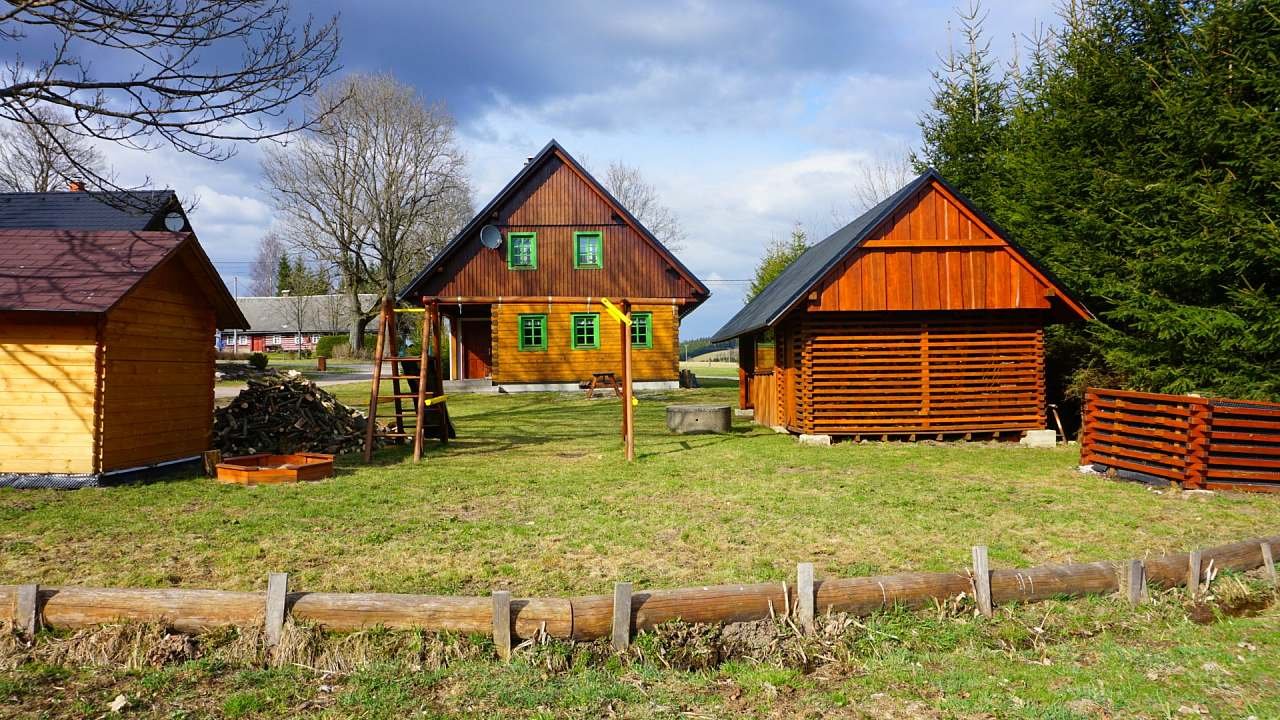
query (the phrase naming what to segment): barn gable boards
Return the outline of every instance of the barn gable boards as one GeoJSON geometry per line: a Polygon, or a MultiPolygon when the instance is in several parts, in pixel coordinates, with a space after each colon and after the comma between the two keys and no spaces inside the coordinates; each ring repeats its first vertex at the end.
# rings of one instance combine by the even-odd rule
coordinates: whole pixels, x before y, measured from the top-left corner
{"type": "Polygon", "coordinates": [[[1073,315],[1089,316],[1074,301],[1060,294],[1054,282],[938,178],[929,178],[886,217],[849,253],[817,282],[808,297],[808,311],[950,311],[973,310],[1058,310],[1073,315]]]}
{"type": "Polygon", "coordinates": [[[682,298],[686,312],[710,294],[706,287],[556,142],[552,141],[460,232],[399,296],[411,303],[424,296],[473,298],[524,297],[595,297],[682,298]],[[510,233],[536,233],[537,267],[535,271],[513,272],[507,268],[507,244],[510,233]],[[574,232],[603,231],[603,268],[574,271],[574,232]],[[482,226],[498,225],[504,242],[498,249],[486,248],[478,240],[482,226]]]}

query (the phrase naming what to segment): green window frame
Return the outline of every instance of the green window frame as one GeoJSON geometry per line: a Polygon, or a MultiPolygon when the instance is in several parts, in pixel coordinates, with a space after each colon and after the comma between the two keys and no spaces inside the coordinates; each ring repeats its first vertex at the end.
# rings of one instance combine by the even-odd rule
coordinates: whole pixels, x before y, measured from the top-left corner
{"type": "Polygon", "coordinates": [[[631,343],[633,348],[651,349],[653,340],[652,334],[653,330],[651,312],[632,312],[631,317],[631,343]]]}
{"type": "Polygon", "coordinates": [[[509,270],[537,270],[537,234],[533,232],[510,232],[507,236],[507,261],[509,270]]]}
{"type": "Polygon", "coordinates": [[[599,321],[600,315],[596,313],[572,313],[571,318],[571,345],[573,349],[598,349],[600,337],[599,328],[599,321]]]}
{"type": "Polygon", "coordinates": [[[603,265],[603,245],[604,235],[603,231],[579,231],[573,233],[574,243],[574,253],[573,257],[575,269],[601,269],[603,265]]]}
{"type": "Polygon", "coordinates": [[[523,351],[545,351],[547,347],[547,314],[518,314],[518,350],[523,351]]]}

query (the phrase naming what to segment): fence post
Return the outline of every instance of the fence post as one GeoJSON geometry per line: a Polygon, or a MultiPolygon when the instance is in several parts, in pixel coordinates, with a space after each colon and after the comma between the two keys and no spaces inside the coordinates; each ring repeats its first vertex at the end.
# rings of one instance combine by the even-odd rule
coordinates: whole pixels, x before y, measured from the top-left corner
{"type": "Polygon", "coordinates": [[[1093,425],[1096,420],[1098,395],[1094,389],[1088,388],[1085,395],[1085,402],[1082,410],[1083,414],[1080,436],[1081,450],[1081,465],[1093,465],[1093,438],[1094,430],[1093,425]]]}
{"type": "Polygon", "coordinates": [[[511,633],[511,619],[510,615],[511,595],[509,591],[492,591],[493,615],[493,639],[499,658],[505,661],[510,659],[512,646],[511,633]]]}
{"type": "Polygon", "coordinates": [[[1280,586],[1280,579],[1277,575],[1277,571],[1274,560],[1271,546],[1269,542],[1263,542],[1261,546],[1262,560],[1266,575],[1272,583],[1273,587],[1280,586]]]}
{"type": "Polygon", "coordinates": [[[988,550],[987,546],[976,546],[972,548],[973,568],[973,578],[975,594],[979,610],[985,616],[990,618],[993,614],[993,608],[991,592],[988,550]]]}
{"type": "Polygon", "coordinates": [[[815,613],[815,576],[813,563],[798,563],[797,568],[797,581],[796,585],[797,605],[797,616],[800,626],[805,632],[812,633],[814,629],[815,613]]]}
{"type": "Polygon", "coordinates": [[[630,582],[615,582],[613,605],[611,642],[614,649],[619,652],[626,651],[630,643],[631,624],[632,586],[630,582]]]}
{"type": "Polygon", "coordinates": [[[1127,581],[1127,589],[1128,599],[1131,605],[1136,606],[1140,604],[1146,592],[1146,576],[1144,562],[1140,559],[1131,559],[1128,564],[1127,581]]]}
{"type": "Polygon", "coordinates": [[[280,641],[284,624],[288,589],[288,573],[269,573],[266,597],[265,630],[267,647],[276,647],[280,641]]]}
{"type": "Polygon", "coordinates": [[[1196,549],[1189,552],[1189,563],[1187,581],[1188,590],[1190,597],[1194,600],[1199,596],[1202,564],[1202,550],[1196,549]]]}
{"type": "Polygon", "coordinates": [[[15,628],[29,638],[33,637],[40,625],[40,614],[38,610],[38,600],[39,586],[34,584],[17,585],[14,611],[15,628]]]}
{"type": "Polygon", "coordinates": [[[1212,416],[1209,402],[1202,398],[1192,398],[1188,420],[1187,443],[1187,460],[1184,472],[1184,486],[1193,489],[1204,488],[1209,461],[1209,434],[1212,416]]]}

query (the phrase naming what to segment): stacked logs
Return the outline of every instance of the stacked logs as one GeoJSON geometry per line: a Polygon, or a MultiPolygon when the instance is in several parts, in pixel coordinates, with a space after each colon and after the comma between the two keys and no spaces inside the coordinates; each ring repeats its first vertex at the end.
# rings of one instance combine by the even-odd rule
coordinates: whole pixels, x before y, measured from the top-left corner
{"type": "Polygon", "coordinates": [[[344,405],[294,370],[278,377],[249,378],[247,387],[228,405],[214,411],[214,447],[226,457],[259,453],[290,453],[311,452],[342,454],[359,450],[363,445],[367,420],[365,415],[344,405]]]}

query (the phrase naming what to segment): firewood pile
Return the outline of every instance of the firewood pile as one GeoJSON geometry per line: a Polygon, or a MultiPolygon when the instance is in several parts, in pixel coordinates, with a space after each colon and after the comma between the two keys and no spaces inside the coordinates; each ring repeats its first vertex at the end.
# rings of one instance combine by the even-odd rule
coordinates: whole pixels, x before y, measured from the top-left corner
{"type": "Polygon", "coordinates": [[[296,371],[291,371],[274,378],[248,378],[247,387],[227,406],[214,410],[214,446],[224,457],[260,453],[290,453],[313,452],[340,454],[356,451],[363,447],[367,418],[364,414],[344,405],[296,371]]]}
{"type": "Polygon", "coordinates": [[[283,377],[285,373],[273,368],[268,368],[264,370],[259,370],[245,363],[217,362],[215,366],[215,381],[243,381],[253,378],[261,378],[274,379],[283,377]]]}

